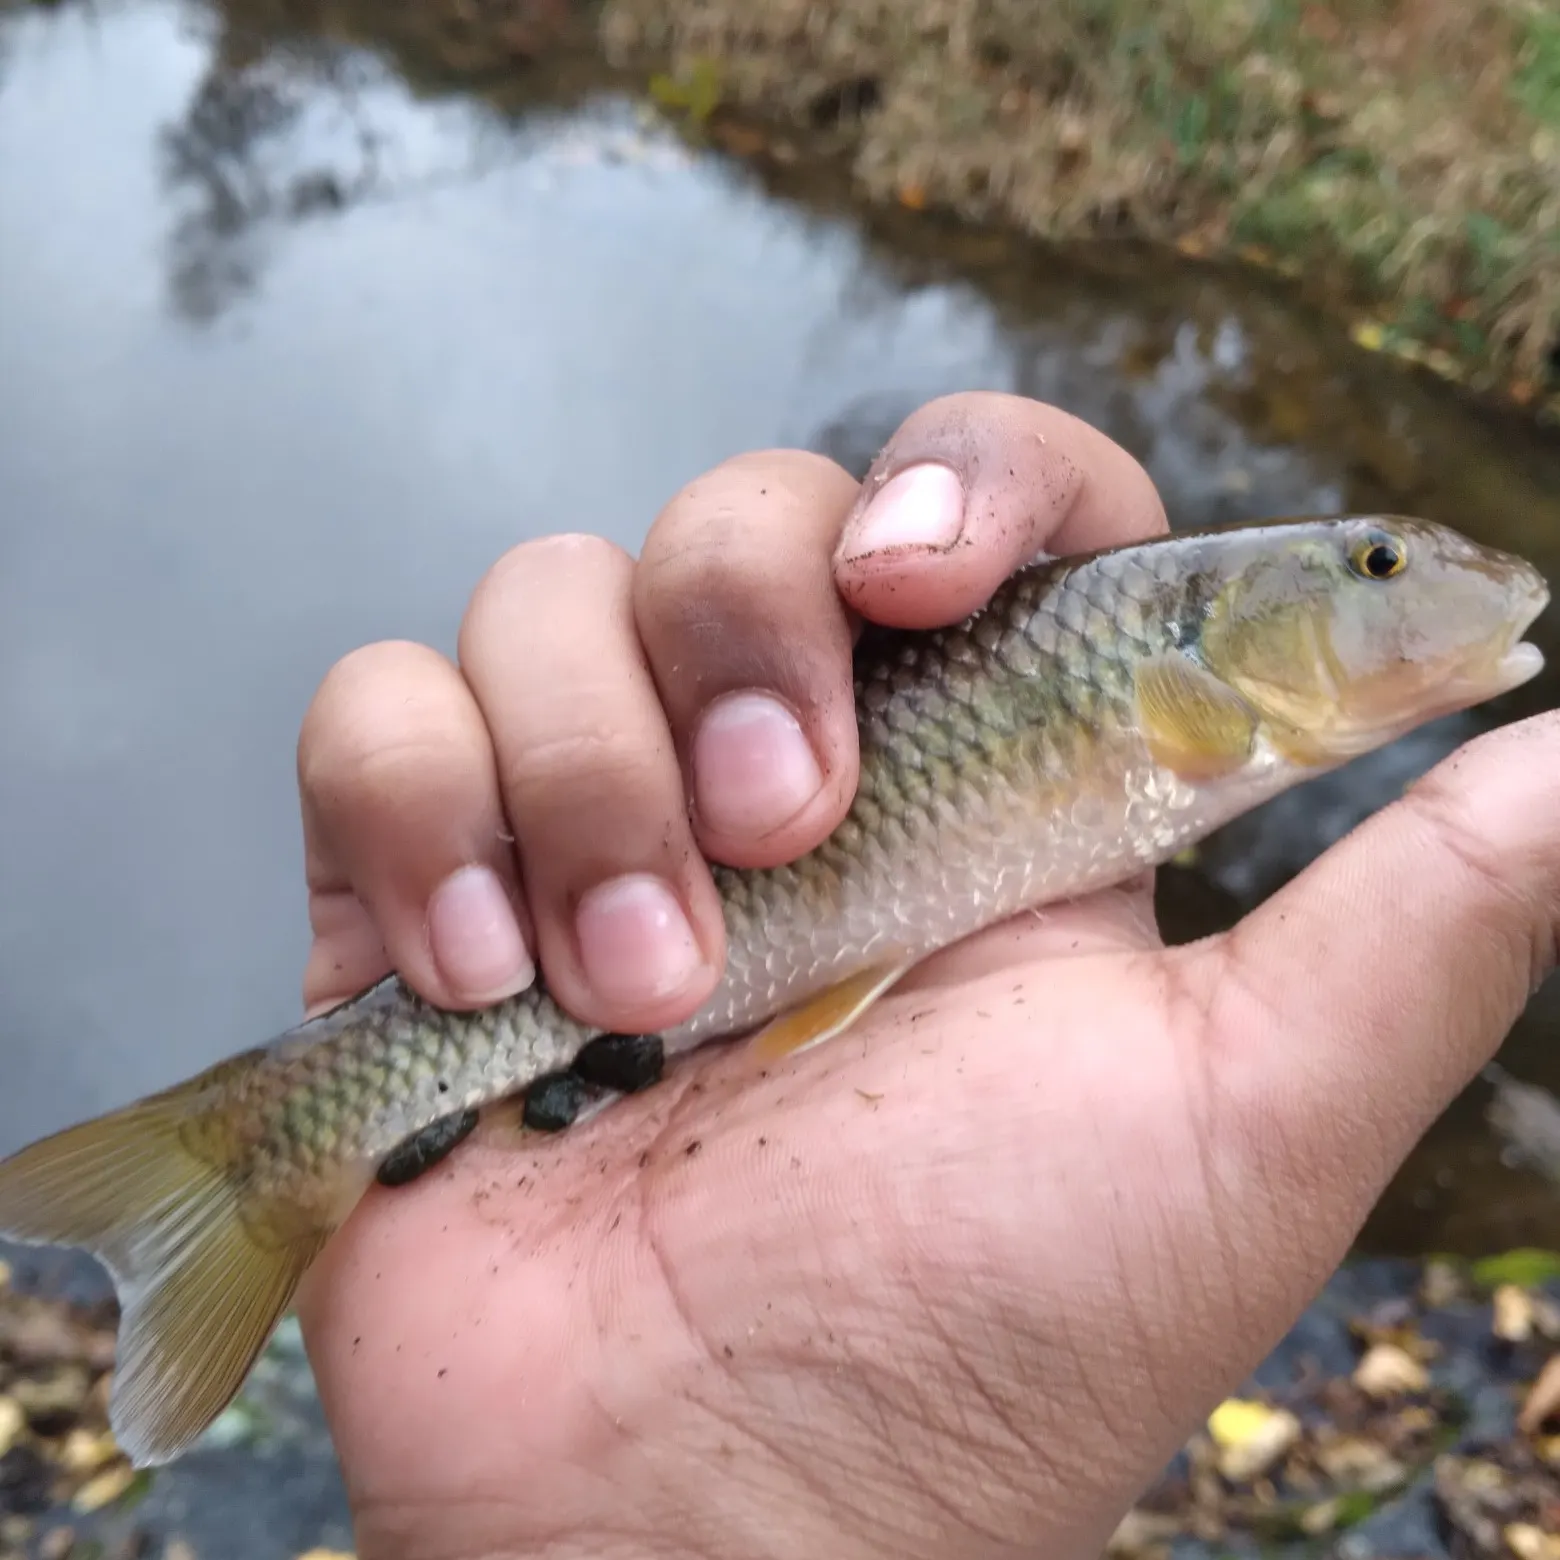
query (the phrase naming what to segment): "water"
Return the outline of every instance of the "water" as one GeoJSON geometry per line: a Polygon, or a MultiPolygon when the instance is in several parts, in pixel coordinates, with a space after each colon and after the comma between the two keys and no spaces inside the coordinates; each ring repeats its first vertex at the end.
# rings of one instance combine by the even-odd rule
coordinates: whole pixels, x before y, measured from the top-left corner
{"type": "MultiPolygon", "coordinates": [[[[237,37],[205,11],[130,0],[0,16],[0,819],[0,1034],[5,1037],[0,1149],[163,1084],[295,1020],[306,933],[292,762],[297,723],[331,661],[367,639],[410,636],[450,651],[467,593],[504,548],[560,528],[595,531],[635,548],[661,503],[685,481],[737,450],[811,444],[858,468],[906,410],[949,389],[1004,388],[1065,404],[1121,440],[1149,466],[1179,524],[1250,514],[1386,506],[1425,513],[1526,553],[1560,580],[1560,454],[1552,441],[1485,415],[1346,346],[1253,283],[1129,263],[1082,272],[994,238],[952,234],[917,215],[853,213],[828,175],[751,172],[649,128],[631,101],[538,78],[499,113],[472,98],[418,94],[363,55],[296,42],[280,51],[237,37]]],[[[1167,913],[1181,933],[1229,919],[1477,725],[1556,702],[1554,678],[1466,721],[1448,723],[1230,831],[1198,872],[1166,882],[1167,913]]],[[[1473,1094],[1450,1113],[1384,1202],[1369,1237],[1378,1246],[1482,1246],[1553,1238],[1556,1198],[1498,1162],[1473,1094]]],[[[1507,1049],[1512,1069],[1560,1087],[1560,1011],[1551,988],[1507,1049]]]]}

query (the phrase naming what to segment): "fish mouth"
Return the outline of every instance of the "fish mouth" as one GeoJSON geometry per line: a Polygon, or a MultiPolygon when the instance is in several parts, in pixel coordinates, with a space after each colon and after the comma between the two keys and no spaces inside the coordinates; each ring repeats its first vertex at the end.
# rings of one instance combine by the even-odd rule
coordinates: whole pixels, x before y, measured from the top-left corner
{"type": "Polygon", "coordinates": [[[1546,666],[1545,652],[1523,636],[1550,603],[1550,588],[1536,569],[1526,566],[1520,576],[1512,610],[1500,629],[1475,650],[1451,658],[1418,706],[1400,720],[1382,720],[1368,716],[1336,735],[1332,744],[1336,755],[1351,757],[1404,735],[1428,721],[1454,714],[1508,693],[1535,678],[1546,666]]]}
{"type": "Polygon", "coordinates": [[[1521,605],[1501,646],[1493,660],[1490,670],[1497,684],[1496,692],[1506,692],[1529,681],[1544,669],[1546,662],[1543,650],[1523,637],[1550,604],[1551,594],[1548,583],[1537,570],[1530,567],[1525,572],[1524,589],[1519,600],[1521,605]]]}

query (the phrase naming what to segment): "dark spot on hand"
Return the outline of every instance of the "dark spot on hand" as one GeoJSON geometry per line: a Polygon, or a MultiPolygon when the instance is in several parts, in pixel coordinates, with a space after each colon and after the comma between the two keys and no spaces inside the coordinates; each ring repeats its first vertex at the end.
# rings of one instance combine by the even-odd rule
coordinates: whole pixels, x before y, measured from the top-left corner
{"type": "Polygon", "coordinates": [[[694,1139],[689,1142],[685,1147],[684,1152],[686,1157],[693,1157],[700,1151],[702,1144],[700,1140],[694,1139]]]}

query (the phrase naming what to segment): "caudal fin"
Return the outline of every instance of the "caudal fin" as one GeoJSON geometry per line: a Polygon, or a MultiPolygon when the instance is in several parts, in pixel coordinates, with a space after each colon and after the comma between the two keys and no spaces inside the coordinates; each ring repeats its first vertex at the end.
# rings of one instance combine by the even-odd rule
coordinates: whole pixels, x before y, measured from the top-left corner
{"type": "Polygon", "coordinates": [[[331,1232],[254,1216],[256,1209],[241,1205],[246,1180],[239,1169],[191,1151],[190,1127],[204,1104],[217,1105],[208,1075],[34,1143],[0,1164],[0,1234],[24,1242],[81,1247],[101,1261],[113,1277],[122,1312],[109,1417],[117,1443],[138,1468],[168,1462],[187,1449],[233,1398],[288,1305],[303,1274],[331,1232]]]}

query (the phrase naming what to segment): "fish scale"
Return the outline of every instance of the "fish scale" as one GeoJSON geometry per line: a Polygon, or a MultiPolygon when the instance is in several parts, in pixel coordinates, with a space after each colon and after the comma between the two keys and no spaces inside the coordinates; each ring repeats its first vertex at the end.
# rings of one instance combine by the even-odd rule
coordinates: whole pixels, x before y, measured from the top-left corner
{"type": "MultiPolygon", "coordinates": [[[[920,958],[1015,913],[1126,880],[1283,789],[1438,716],[1528,680],[1542,660],[1518,639],[1548,598],[1531,566],[1428,524],[1396,517],[1331,517],[1192,532],[1020,570],[965,624],[922,634],[871,629],[858,648],[854,675],[860,774],[848,815],[822,844],[795,862],[759,871],[713,866],[729,947],[719,986],[696,1014],[661,1037],[668,1056],[772,1022],[759,1047],[801,1045],[838,1032],[920,958]]],[[[110,1417],[122,1447],[138,1465],[165,1461],[187,1448],[235,1393],[303,1274],[386,1161],[433,1131],[447,1153],[463,1136],[464,1114],[565,1070],[600,1032],[564,1013],[542,984],[477,1013],[440,1012],[394,976],[337,1008],[164,1092],[31,1145],[0,1165],[0,1232],[15,1239],[81,1245],[107,1265],[123,1310],[110,1417]]]]}

